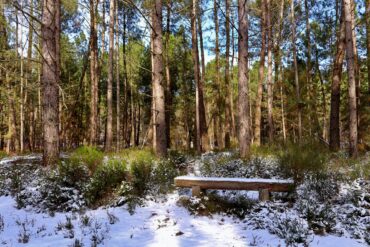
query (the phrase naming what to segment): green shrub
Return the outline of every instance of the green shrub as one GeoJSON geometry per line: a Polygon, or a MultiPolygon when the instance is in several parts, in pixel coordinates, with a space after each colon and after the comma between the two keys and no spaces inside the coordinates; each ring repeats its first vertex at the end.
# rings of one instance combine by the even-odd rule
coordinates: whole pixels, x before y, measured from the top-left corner
{"type": "Polygon", "coordinates": [[[73,160],[68,160],[60,162],[58,166],[58,173],[56,179],[58,179],[62,186],[75,187],[79,188],[82,187],[82,184],[86,183],[89,178],[89,171],[87,167],[81,163],[76,160],[71,159],[73,160]]]}
{"type": "Polygon", "coordinates": [[[155,192],[162,193],[162,194],[172,189],[173,185],[173,180],[177,175],[178,177],[179,173],[175,166],[175,165],[176,164],[169,160],[165,161],[166,160],[160,160],[153,170],[152,175],[152,181],[153,187],[157,187],[155,192]]]}
{"type": "Polygon", "coordinates": [[[312,142],[307,142],[302,144],[290,143],[286,144],[283,148],[279,153],[279,158],[282,172],[288,177],[292,177],[298,182],[302,180],[305,174],[310,173],[317,174],[326,172],[326,163],[328,159],[328,153],[326,148],[316,143],[312,142]]]}
{"type": "Polygon", "coordinates": [[[147,156],[139,156],[138,155],[137,160],[133,160],[131,163],[130,171],[132,176],[132,184],[134,191],[135,195],[141,195],[145,194],[145,193],[149,187],[149,184],[153,167],[154,161],[150,159],[149,160],[147,156]]]}
{"type": "Polygon", "coordinates": [[[173,163],[176,167],[181,165],[182,164],[186,161],[186,156],[183,154],[176,150],[170,150],[168,153],[168,160],[173,163]]]}
{"type": "Polygon", "coordinates": [[[7,155],[8,154],[4,151],[0,150],[0,160],[6,157],[7,155]]]}
{"type": "Polygon", "coordinates": [[[259,145],[261,146],[253,145],[251,147],[251,153],[256,156],[265,156],[276,155],[277,152],[281,149],[281,145],[277,143],[270,143],[267,145],[259,145]]]}
{"type": "Polygon", "coordinates": [[[148,161],[152,161],[157,159],[155,155],[152,151],[151,149],[143,148],[145,149],[132,148],[128,148],[130,149],[125,149],[123,150],[119,153],[114,154],[115,157],[119,157],[128,161],[128,163],[130,163],[137,160],[144,161],[144,160],[148,161]]]}
{"type": "Polygon", "coordinates": [[[126,166],[126,162],[122,160],[118,159],[110,159],[107,163],[102,165],[98,167],[94,174],[91,178],[89,185],[87,186],[87,190],[85,194],[86,198],[90,204],[94,204],[98,200],[103,198],[105,194],[115,188],[119,185],[126,179],[127,173],[126,166]]]}
{"type": "Polygon", "coordinates": [[[83,146],[78,148],[71,154],[70,159],[73,163],[81,163],[87,166],[91,173],[92,174],[94,173],[98,166],[102,163],[104,156],[103,152],[99,151],[97,148],[88,146],[83,146]]]}

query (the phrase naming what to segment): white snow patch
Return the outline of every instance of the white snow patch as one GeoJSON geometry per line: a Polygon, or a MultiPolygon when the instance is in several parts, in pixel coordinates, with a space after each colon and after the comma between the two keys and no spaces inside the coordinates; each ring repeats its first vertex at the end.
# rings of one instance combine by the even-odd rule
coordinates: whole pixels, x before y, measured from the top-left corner
{"type": "MultiPolygon", "coordinates": [[[[284,245],[284,241],[266,230],[253,230],[246,222],[222,215],[215,215],[211,218],[207,217],[190,215],[186,209],[176,205],[179,195],[175,193],[167,196],[167,201],[162,203],[148,202],[147,206],[138,208],[132,216],[124,207],[104,209],[89,210],[84,213],[100,226],[98,234],[106,234],[101,246],[225,246],[249,246],[253,244],[260,246],[273,246],[284,245]],[[119,221],[111,225],[108,220],[107,211],[117,217],[119,221]]],[[[19,236],[23,228],[19,223],[24,223],[26,231],[30,236],[27,246],[69,246],[77,239],[82,241],[85,246],[90,246],[94,228],[84,227],[80,224],[82,215],[67,213],[58,213],[53,216],[35,213],[31,211],[18,210],[14,207],[15,201],[10,197],[0,197],[0,213],[4,218],[5,225],[4,230],[0,235],[0,242],[8,246],[26,246],[18,242],[19,236]],[[66,237],[65,230],[60,231],[56,229],[58,224],[66,222],[66,216],[71,217],[74,239],[66,237]]],[[[352,239],[332,236],[323,237],[315,235],[311,246],[363,246],[352,239]]]]}

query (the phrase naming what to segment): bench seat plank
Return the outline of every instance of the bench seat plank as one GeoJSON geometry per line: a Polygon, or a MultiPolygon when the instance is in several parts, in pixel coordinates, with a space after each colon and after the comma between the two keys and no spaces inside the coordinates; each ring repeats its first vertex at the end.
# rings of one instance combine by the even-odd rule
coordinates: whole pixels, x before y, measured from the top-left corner
{"type": "Polygon", "coordinates": [[[263,190],[267,190],[271,192],[287,192],[291,190],[293,185],[293,180],[262,179],[236,178],[228,178],[206,177],[184,176],[180,176],[175,178],[175,186],[180,187],[190,187],[199,186],[200,189],[209,189],[232,190],[254,190],[258,191],[263,190]]]}

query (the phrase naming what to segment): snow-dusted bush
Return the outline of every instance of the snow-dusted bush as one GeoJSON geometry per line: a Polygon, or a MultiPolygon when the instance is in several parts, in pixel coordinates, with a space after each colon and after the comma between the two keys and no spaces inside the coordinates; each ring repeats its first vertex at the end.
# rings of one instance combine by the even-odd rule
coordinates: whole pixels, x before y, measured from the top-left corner
{"type": "Polygon", "coordinates": [[[168,161],[169,161],[175,165],[175,167],[179,168],[183,166],[185,164],[186,160],[186,156],[180,152],[176,150],[169,150],[168,155],[168,161]]]}
{"type": "Polygon", "coordinates": [[[74,187],[80,189],[83,187],[83,186],[88,180],[90,176],[88,168],[82,163],[78,161],[71,159],[67,159],[69,160],[61,161],[61,162],[58,166],[56,171],[51,171],[49,174],[49,178],[53,180],[59,180],[57,181],[61,186],[74,187]]]}
{"type": "Polygon", "coordinates": [[[285,239],[286,245],[289,246],[294,246],[298,243],[302,243],[306,245],[310,242],[309,235],[310,237],[310,232],[308,228],[307,222],[293,215],[290,215],[288,211],[286,214],[276,214],[268,228],[271,233],[275,234],[281,238],[285,239]]]}
{"type": "Polygon", "coordinates": [[[55,170],[46,170],[43,175],[39,178],[36,191],[26,190],[25,193],[26,205],[31,205],[44,211],[76,211],[87,205],[86,202],[83,191],[89,179],[89,171],[86,166],[79,162],[72,160],[66,160],[61,162],[55,170]],[[32,193],[34,194],[32,199],[32,193]]]}
{"type": "Polygon", "coordinates": [[[249,160],[245,161],[238,158],[236,158],[232,155],[222,154],[224,155],[218,154],[214,157],[208,156],[202,158],[202,165],[198,168],[203,176],[228,177],[234,177],[257,178],[279,178],[283,177],[283,173],[280,172],[279,161],[272,156],[266,156],[262,157],[256,156],[252,156],[249,160]]]}
{"type": "Polygon", "coordinates": [[[337,217],[341,224],[341,231],[347,232],[351,237],[365,241],[370,244],[370,180],[357,179],[357,180],[343,184],[341,189],[339,198],[336,203],[335,208],[336,206],[337,217]]]}
{"type": "Polygon", "coordinates": [[[75,239],[71,245],[68,246],[71,247],[83,247],[84,246],[82,240],[76,239],[75,239]]]}
{"type": "Polygon", "coordinates": [[[55,170],[44,169],[38,164],[34,164],[26,159],[24,160],[20,160],[9,165],[9,167],[0,167],[0,176],[5,176],[8,178],[0,184],[0,194],[10,194],[14,196],[17,204],[17,208],[21,208],[30,206],[34,207],[37,211],[63,211],[78,210],[85,204],[81,190],[83,186],[85,176],[83,175],[86,171],[83,170],[84,168],[78,165],[72,165],[69,163],[62,162],[55,170]]]}
{"type": "Polygon", "coordinates": [[[66,221],[64,222],[59,222],[56,228],[56,231],[62,231],[65,238],[74,238],[75,234],[74,229],[75,227],[72,222],[72,218],[70,216],[66,216],[66,221]]]}
{"type": "Polygon", "coordinates": [[[31,235],[31,229],[29,228],[33,228],[35,224],[35,223],[34,219],[28,219],[27,217],[23,220],[17,219],[16,222],[20,229],[18,235],[18,242],[21,243],[25,244],[29,242],[31,235]]]}
{"type": "Polygon", "coordinates": [[[188,209],[192,214],[199,215],[207,215],[207,216],[218,213],[224,213],[228,215],[236,216],[240,219],[244,219],[250,212],[254,205],[255,205],[256,201],[243,196],[234,196],[230,201],[230,197],[226,195],[220,195],[214,192],[213,194],[212,192],[207,194],[208,195],[200,198],[184,196],[180,197],[177,203],[182,206],[188,209]]]}
{"type": "Polygon", "coordinates": [[[150,193],[155,195],[162,194],[163,194],[169,191],[173,188],[173,180],[179,173],[178,169],[176,167],[176,163],[173,163],[172,160],[161,160],[155,164],[152,170],[150,181],[150,193]]]}
{"type": "Polygon", "coordinates": [[[296,202],[294,206],[301,215],[303,217],[307,220],[309,225],[315,232],[323,234],[332,231],[336,225],[336,215],[331,205],[331,200],[339,194],[339,180],[335,174],[309,174],[305,176],[304,181],[296,190],[296,202]]]}

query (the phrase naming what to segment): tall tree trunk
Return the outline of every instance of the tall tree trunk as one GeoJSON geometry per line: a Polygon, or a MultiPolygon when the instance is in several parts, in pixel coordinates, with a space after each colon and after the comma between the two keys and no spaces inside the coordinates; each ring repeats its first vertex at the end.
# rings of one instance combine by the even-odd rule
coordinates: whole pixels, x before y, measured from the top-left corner
{"type": "Polygon", "coordinates": [[[15,90],[11,84],[8,73],[8,71],[5,71],[5,81],[7,85],[8,89],[8,132],[7,136],[8,136],[7,144],[7,148],[6,152],[9,154],[12,151],[18,150],[19,146],[19,139],[17,138],[16,119],[15,99],[16,95],[15,94],[15,90]]]}
{"type": "Polygon", "coordinates": [[[283,69],[281,65],[281,52],[280,45],[281,47],[282,38],[284,11],[284,1],[281,1],[279,7],[279,14],[277,24],[277,30],[275,35],[276,39],[275,44],[276,45],[275,50],[275,72],[276,84],[281,86],[280,87],[280,94],[281,116],[281,126],[283,137],[284,143],[286,140],[286,133],[285,118],[284,105],[283,84],[283,69]]]}
{"type": "Polygon", "coordinates": [[[319,66],[319,62],[318,51],[317,47],[315,47],[316,56],[316,70],[319,76],[320,83],[321,89],[322,100],[323,118],[322,136],[323,140],[327,140],[327,114],[326,107],[327,109],[326,102],[326,98],[325,93],[324,82],[321,71],[319,66]]]}
{"type": "Polygon", "coordinates": [[[255,109],[255,113],[254,144],[258,147],[261,143],[261,112],[263,92],[263,85],[264,77],[265,63],[266,41],[266,14],[265,1],[267,0],[262,0],[261,5],[261,20],[260,24],[261,32],[261,40],[260,61],[258,73],[258,82],[256,100],[255,109]]]}
{"type": "Polygon", "coordinates": [[[205,65],[205,61],[204,48],[203,37],[202,20],[202,15],[201,6],[199,6],[199,12],[197,15],[197,19],[198,31],[200,47],[201,59],[201,68],[200,79],[202,82],[202,84],[204,84],[205,70],[206,72],[205,65]]]}
{"type": "Polygon", "coordinates": [[[368,82],[368,94],[370,94],[370,0],[366,0],[365,12],[366,14],[366,38],[367,56],[367,64],[368,82]]]}
{"type": "Polygon", "coordinates": [[[198,45],[197,34],[197,22],[196,24],[197,16],[197,0],[193,0],[192,3],[191,26],[192,38],[192,52],[194,71],[194,75],[196,86],[196,148],[198,153],[200,153],[207,148],[208,139],[205,119],[205,110],[203,96],[203,84],[200,79],[199,64],[198,45]]]}
{"type": "Polygon", "coordinates": [[[230,53],[230,0],[225,0],[226,12],[225,28],[226,36],[226,43],[225,64],[225,81],[226,99],[225,104],[226,102],[225,109],[225,122],[226,126],[225,130],[225,138],[224,142],[225,144],[225,148],[229,149],[231,144],[230,141],[232,129],[231,109],[232,93],[232,88],[230,84],[230,63],[229,59],[230,53]]]}
{"type": "MultiPolygon", "coordinates": [[[[307,47],[306,54],[307,58],[306,71],[306,81],[308,92],[308,96],[310,100],[310,110],[309,118],[313,121],[314,125],[313,132],[318,133],[320,129],[320,125],[318,119],[316,101],[317,95],[316,91],[316,87],[312,82],[311,75],[312,71],[311,56],[311,28],[310,21],[309,4],[308,0],[305,0],[304,5],[305,5],[306,37],[306,49],[307,47]]],[[[310,130],[310,134],[311,132],[311,124],[309,128],[310,130]]]]}
{"type": "Polygon", "coordinates": [[[98,145],[98,55],[97,32],[97,8],[98,0],[90,0],[90,68],[91,94],[90,117],[90,145],[98,145]]]}
{"type": "Polygon", "coordinates": [[[121,131],[121,121],[120,102],[121,98],[120,93],[120,83],[121,85],[119,71],[120,73],[119,66],[120,59],[119,48],[119,31],[118,4],[118,0],[116,0],[115,5],[116,3],[116,9],[115,7],[116,13],[116,27],[115,31],[116,39],[116,86],[116,149],[118,150],[120,149],[121,131]]]}
{"type": "Polygon", "coordinates": [[[336,53],[334,61],[333,70],[332,82],[331,87],[331,97],[330,122],[329,145],[331,150],[334,151],[338,150],[340,147],[340,85],[341,81],[342,73],[343,62],[345,54],[345,28],[344,13],[342,10],[340,21],[340,25],[337,36],[336,53]]]}
{"type": "Polygon", "coordinates": [[[169,149],[171,145],[171,125],[172,103],[172,88],[170,74],[170,68],[169,64],[170,60],[170,28],[171,6],[171,0],[167,0],[166,32],[165,39],[166,55],[165,53],[166,58],[165,59],[166,82],[166,127],[167,145],[169,149]]]}
{"type": "Polygon", "coordinates": [[[42,25],[41,33],[42,39],[42,73],[41,77],[42,91],[42,105],[43,127],[44,144],[43,157],[43,161],[44,165],[55,165],[59,158],[59,135],[58,130],[59,122],[59,111],[58,107],[59,103],[59,74],[58,61],[60,52],[57,37],[59,37],[58,32],[60,32],[59,25],[56,20],[60,20],[59,13],[60,15],[60,4],[59,0],[55,1],[49,0],[43,0],[42,25]]]}
{"type": "Polygon", "coordinates": [[[62,127],[63,122],[61,121],[62,119],[62,102],[62,94],[63,92],[60,85],[61,71],[61,53],[60,55],[61,47],[60,37],[61,29],[61,0],[55,0],[55,5],[59,6],[56,10],[55,19],[56,17],[55,23],[55,27],[56,51],[57,49],[56,56],[57,77],[58,79],[58,93],[59,97],[58,104],[59,109],[58,110],[58,124],[59,144],[59,148],[60,148],[64,145],[63,138],[63,134],[62,130],[63,126],[62,127]]]}
{"type": "MultiPolygon", "coordinates": [[[[205,74],[206,70],[205,63],[205,56],[204,51],[203,34],[201,12],[198,12],[196,18],[196,24],[198,27],[199,41],[200,45],[201,61],[201,74],[199,71],[199,78],[200,82],[199,85],[201,88],[200,94],[202,105],[200,105],[202,113],[204,114],[200,114],[203,119],[201,122],[202,136],[201,134],[202,142],[202,150],[208,150],[209,148],[208,130],[207,126],[206,113],[207,111],[205,105],[203,94],[203,87],[205,79],[205,74]]],[[[199,69],[199,49],[198,51],[198,71],[199,69]]],[[[198,6],[197,4],[198,9],[201,9],[201,5],[197,2],[198,6]]]]}
{"type": "Polygon", "coordinates": [[[222,103],[221,94],[221,89],[222,87],[220,77],[220,58],[219,37],[219,32],[218,11],[217,0],[214,0],[214,13],[215,35],[215,49],[216,71],[216,97],[215,114],[214,118],[215,122],[215,127],[214,125],[216,135],[215,137],[217,140],[217,145],[214,145],[219,148],[223,148],[223,138],[221,124],[222,120],[221,113],[222,115],[221,108],[222,103]]]}
{"type": "Polygon", "coordinates": [[[291,35],[292,43],[293,61],[294,71],[294,75],[296,91],[297,110],[298,124],[298,140],[300,141],[302,137],[302,126],[301,105],[301,101],[300,88],[298,72],[297,54],[296,43],[296,28],[295,17],[294,0],[291,0],[291,25],[292,25],[291,29],[292,33],[291,35]]]}
{"type": "Polygon", "coordinates": [[[268,118],[268,130],[269,142],[271,143],[273,140],[274,133],[273,118],[273,95],[272,66],[272,60],[273,38],[272,33],[271,12],[271,4],[270,0],[266,0],[266,21],[268,30],[268,65],[267,84],[267,88],[268,118]]]}
{"type": "MultiPolygon", "coordinates": [[[[360,103],[360,69],[358,59],[357,39],[356,34],[356,5],[354,1],[355,0],[351,0],[351,5],[352,31],[353,48],[354,52],[354,63],[355,73],[356,91],[356,95],[357,109],[360,103]]],[[[357,117],[358,123],[356,124],[359,124],[359,112],[357,112],[357,117]]]]}
{"type": "Polygon", "coordinates": [[[124,137],[125,147],[129,147],[130,144],[128,139],[129,121],[129,117],[128,110],[129,112],[128,102],[129,104],[128,95],[128,88],[129,86],[128,81],[127,68],[126,39],[126,34],[127,24],[126,20],[127,16],[125,11],[123,11],[123,17],[122,15],[123,23],[122,46],[123,62],[123,70],[124,90],[124,110],[123,133],[124,137]]]}
{"type": "MultiPolygon", "coordinates": [[[[106,42],[105,44],[106,23],[105,19],[106,11],[106,0],[103,0],[101,4],[102,4],[102,14],[101,23],[102,27],[101,36],[101,48],[100,63],[103,64],[104,62],[104,57],[106,42]]],[[[98,6],[98,3],[97,4],[98,6]]]]}
{"type": "Polygon", "coordinates": [[[239,131],[239,148],[240,156],[244,158],[248,157],[250,152],[250,142],[249,109],[248,75],[249,71],[248,70],[248,8],[246,0],[238,0],[238,19],[239,27],[238,50],[238,68],[239,66],[238,75],[238,109],[239,131]]]}
{"type": "MultiPolygon", "coordinates": [[[[231,37],[232,52],[231,59],[231,69],[232,69],[230,78],[231,82],[230,95],[230,106],[231,114],[230,112],[231,118],[231,127],[232,137],[235,138],[236,138],[236,130],[234,106],[234,95],[233,97],[234,92],[234,88],[233,84],[234,78],[234,62],[235,50],[234,28],[232,28],[231,37]]],[[[234,15],[232,12],[231,17],[231,23],[234,23],[234,15]]]]}
{"type": "Polygon", "coordinates": [[[136,123],[137,123],[136,131],[137,133],[135,137],[135,146],[139,146],[140,136],[141,127],[140,129],[141,123],[140,125],[141,121],[141,107],[139,102],[137,105],[138,110],[137,119],[136,123]]]}
{"type": "MultiPolygon", "coordinates": [[[[24,53],[23,44],[23,33],[22,22],[20,25],[19,32],[19,36],[20,40],[17,39],[17,45],[18,53],[20,50],[20,141],[19,139],[20,145],[20,152],[23,153],[24,149],[24,134],[25,126],[24,128],[25,123],[24,102],[24,86],[25,88],[24,81],[24,66],[23,51],[24,53]]],[[[18,24],[19,26],[18,17],[18,11],[16,11],[17,15],[17,24],[16,22],[17,28],[17,32],[18,30],[18,24]]],[[[21,8],[23,4],[24,3],[21,3],[21,8]]]]}
{"type": "Polygon", "coordinates": [[[357,142],[358,137],[357,120],[357,101],[356,94],[355,63],[355,59],[353,37],[352,27],[351,0],[343,0],[344,4],[345,22],[346,46],[346,54],[347,66],[348,80],[349,86],[348,84],[349,106],[349,152],[352,157],[357,157],[358,153],[357,142]]]}
{"type": "MultiPolygon", "coordinates": [[[[26,88],[28,85],[28,78],[31,78],[32,74],[31,59],[32,59],[33,37],[33,25],[34,23],[32,19],[30,21],[29,19],[28,36],[27,61],[26,68],[27,73],[26,84],[26,88]]],[[[29,114],[29,131],[28,135],[29,143],[29,148],[31,152],[34,150],[34,113],[33,109],[34,105],[33,97],[29,97],[29,104],[28,108],[29,114]]],[[[30,0],[30,15],[33,16],[33,0],[30,0]]],[[[26,105],[27,104],[28,94],[26,90],[25,101],[26,105]]]]}
{"type": "Polygon", "coordinates": [[[113,83],[113,68],[114,46],[114,24],[115,4],[115,0],[110,0],[110,10],[109,33],[109,49],[108,72],[107,95],[107,113],[106,134],[105,147],[105,151],[111,151],[112,145],[113,135],[113,131],[112,127],[113,123],[112,102],[112,97],[113,91],[112,93],[113,83]]]}
{"type": "Polygon", "coordinates": [[[155,0],[152,11],[152,22],[153,30],[152,28],[153,44],[153,62],[152,66],[154,95],[153,99],[155,102],[155,111],[156,125],[154,126],[156,130],[156,139],[152,140],[155,142],[155,151],[157,155],[162,157],[167,155],[167,145],[166,130],[165,107],[165,87],[163,79],[163,65],[162,56],[163,52],[162,45],[162,0],[155,0]]]}

